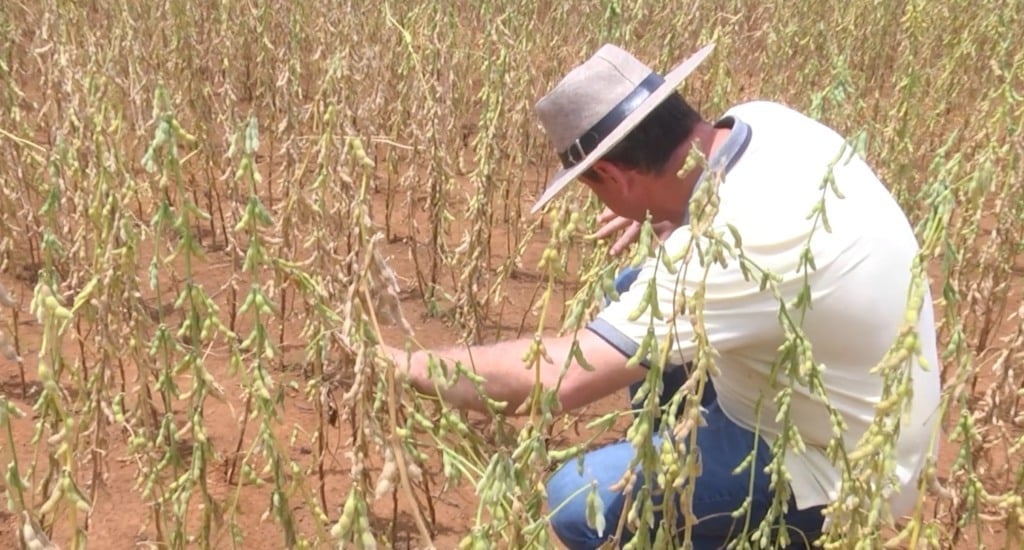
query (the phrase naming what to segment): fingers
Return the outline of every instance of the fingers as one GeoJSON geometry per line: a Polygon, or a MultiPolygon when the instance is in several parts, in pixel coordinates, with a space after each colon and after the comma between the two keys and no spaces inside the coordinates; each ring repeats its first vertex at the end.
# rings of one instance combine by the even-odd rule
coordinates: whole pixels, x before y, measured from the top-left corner
{"type": "Polygon", "coordinates": [[[611,209],[606,207],[597,217],[597,222],[603,224],[608,222],[618,217],[611,209]]]}
{"type": "MultiPolygon", "coordinates": [[[[605,208],[595,219],[600,226],[595,232],[587,236],[587,240],[600,240],[607,239],[619,234],[609,251],[612,256],[618,256],[624,253],[634,243],[638,241],[643,223],[616,215],[612,210],[605,208]]],[[[679,225],[671,222],[663,221],[652,225],[655,235],[661,240],[666,240],[679,225]]]]}
{"type": "Polygon", "coordinates": [[[630,223],[624,232],[613,244],[610,249],[610,253],[612,256],[616,256],[620,255],[628,249],[632,244],[638,240],[641,229],[641,225],[640,222],[630,221],[630,223]]]}
{"type": "MultiPolygon", "coordinates": [[[[596,221],[601,225],[595,232],[588,236],[588,239],[600,240],[610,238],[617,234],[621,233],[610,248],[610,254],[614,256],[620,255],[639,239],[642,226],[640,222],[622,217],[607,208],[597,216],[596,221]]],[[[679,225],[669,222],[659,222],[653,226],[655,233],[661,240],[665,240],[679,225]]]]}
{"type": "Polygon", "coordinates": [[[631,220],[623,218],[617,218],[604,224],[593,234],[593,238],[598,239],[606,239],[624,230],[627,230],[631,225],[636,223],[631,220]]]}
{"type": "Polygon", "coordinates": [[[599,240],[609,238],[617,234],[621,233],[610,248],[610,253],[614,256],[620,255],[634,242],[638,239],[641,225],[635,221],[618,215],[607,208],[597,216],[596,221],[602,225],[588,238],[599,240]]]}

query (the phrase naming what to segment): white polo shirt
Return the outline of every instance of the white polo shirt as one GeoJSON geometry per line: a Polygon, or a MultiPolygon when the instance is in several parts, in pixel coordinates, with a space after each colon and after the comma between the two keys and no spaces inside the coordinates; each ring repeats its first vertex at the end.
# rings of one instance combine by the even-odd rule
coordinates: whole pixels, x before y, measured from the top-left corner
{"type": "MultiPolygon", "coordinates": [[[[727,222],[739,230],[744,253],[759,266],[782,278],[779,287],[790,307],[806,281],[798,266],[815,221],[807,217],[823,196],[831,232],[818,225],[810,242],[816,268],[807,274],[813,302],[802,324],[816,361],[825,367],[822,377],[828,399],[849,427],[843,436],[848,450],[853,448],[872,420],[882,392],[881,377],[870,372],[895,340],[905,318],[912,263],[919,248],[906,216],[878,178],[859,156],[848,154],[832,170],[841,198],[821,187],[828,169],[844,147],[844,139],[829,128],[789,108],[769,102],[751,102],[730,109],[718,124],[732,124],[733,132],[711,160],[729,166],[719,189],[720,207],[713,224],[725,232],[727,222]]],[[[760,433],[770,444],[781,433],[768,374],[785,338],[779,319],[780,303],[769,291],[760,291],[758,278],[746,281],[735,258],[726,267],[714,266],[706,278],[704,320],[719,372],[713,380],[721,409],[735,423],[760,433]]],[[[631,321],[653,278],[660,312],[667,317],[674,309],[677,291],[691,295],[704,276],[695,253],[688,268],[672,274],[657,257],[648,260],[631,289],[603,310],[588,328],[630,357],[652,327],[660,346],[672,336],[671,363],[680,364],[692,359],[696,345],[689,316],[671,321],[653,318],[650,309],[631,321]]],[[[911,510],[917,495],[916,484],[937,424],[940,389],[932,302],[927,294],[919,317],[918,336],[929,369],[913,368],[913,403],[902,423],[896,450],[896,471],[902,490],[890,500],[892,512],[898,516],[911,510]]],[[[825,408],[807,387],[795,385],[790,415],[806,446],[806,452],[787,451],[785,462],[799,509],[827,504],[836,497],[841,475],[823,452],[834,432],[825,408]]],[[[693,235],[688,224],[676,230],[665,242],[660,254],[678,257],[693,235]]]]}

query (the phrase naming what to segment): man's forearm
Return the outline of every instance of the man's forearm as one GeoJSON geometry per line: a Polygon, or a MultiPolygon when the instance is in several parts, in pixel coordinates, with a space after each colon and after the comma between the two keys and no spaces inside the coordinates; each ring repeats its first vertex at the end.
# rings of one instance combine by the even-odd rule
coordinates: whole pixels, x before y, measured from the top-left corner
{"type": "Polygon", "coordinates": [[[512,414],[527,398],[537,382],[548,388],[555,385],[566,355],[551,349],[556,358],[554,365],[542,357],[539,363],[534,361],[529,365],[524,361],[533,343],[533,339],[522,339],[487,346],[459,347],[438,351],[421,351],[413,354],[411,368],[413,381],[419,391],[432,394],[437,393],[443,400],[460,409],[484,411],[488,409],[477,388],[478,384],[465,375],[455,375],[457,362],[465,370],[476,375],[483,392],[490,400],[506,403],[504,410],[506,414],[512,414]],[[430,378],[426,375],[431,355],[435,358],[440,368],[442,361],[446,376],[430,378]],[[449,386],[444,378],[456,380],[449,386]]]}
{"type": "Polygon", "coordinates": [[[489,411],[478,387],[489,400],[505,403],[504,413],[512,416],[530,395],[538,382],[545,389],[558,388],[558,401],[566,411],[578,408],[644,378],[646,370],[639,368],[628,368],[627,357],[600,337],[589,331],[582,331],[576,334],[543,339],[543,354],[539,357],[528,355],[535,341],[529,338],[485,346],[452,348],[444,351],[429,350],[415,352],[407,363],[406,353],[394,348],[387,349],[402,368],[408,366],[408,377],[416,389],[424,393],[438,395],[450,405],[460,409],[489,411]],[[431,356],[446,364],[446,376],[428,376],[431,356]],[[454,376],[456,362],[477,381],[466,375],[454,376]],[[585,358],[586,368],[577,360],[579,356],[585,358]],[[455,381],[447,385],[446,379],[455,381]]]}

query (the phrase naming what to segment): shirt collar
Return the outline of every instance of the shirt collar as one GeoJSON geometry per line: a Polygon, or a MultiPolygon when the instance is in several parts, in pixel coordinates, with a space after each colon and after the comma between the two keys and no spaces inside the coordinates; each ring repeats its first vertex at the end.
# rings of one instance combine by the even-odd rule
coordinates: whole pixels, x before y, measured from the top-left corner
{"type": "MultiPolygon", "coordinates": [[[[723,175],[729,171],[741,157],[750,142],[752,132],[750,126],[734,116],[726,116],[715,123],[714,128],[731,128],[730,132],[723,143],[719,146],[709,160],[707,166],[698,179],[691,196],[691,198],[710,173],[721,171],[723,175]]],[[[689,225],[689,207],[684,213],[683,225],[689,225]]]]}

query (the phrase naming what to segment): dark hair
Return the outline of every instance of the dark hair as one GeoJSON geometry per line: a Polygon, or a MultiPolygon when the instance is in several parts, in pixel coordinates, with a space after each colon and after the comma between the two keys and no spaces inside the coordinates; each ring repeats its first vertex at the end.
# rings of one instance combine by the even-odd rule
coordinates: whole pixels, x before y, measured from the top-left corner
{"type": "MultiPolygon", "coordinates": [[[[690,136],[702,118],[677,92],[672,94],[658,106],[635,128],[619,143],[603,156],[603,160],[647,173],[658,173],[662,171],[673,152],[690,136]]],[[[598,180],[597,175],[591,168],[583,174],[584,178],[598,180]]]]}

